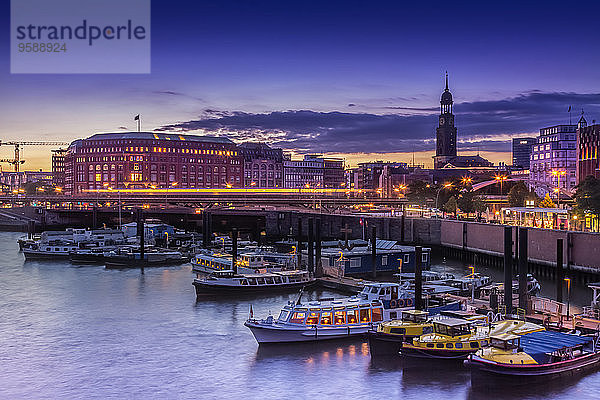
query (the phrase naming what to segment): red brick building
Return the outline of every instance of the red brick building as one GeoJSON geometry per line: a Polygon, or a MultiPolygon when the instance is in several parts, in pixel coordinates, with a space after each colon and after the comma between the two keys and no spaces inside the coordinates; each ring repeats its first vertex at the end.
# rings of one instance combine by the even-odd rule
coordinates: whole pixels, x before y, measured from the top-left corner
{"type": "Polygon", "coordinates": [[[65,192],[75,194],[87,190],[110,188],[142,188],[154,186],[158,188],[172,187],[191,188],[243,187],[243,160],[235,144],[227,138],[166,133],[141,132],[98,133],[86,139],[75,140],[70,146],[65,157],[65,192]]]}
{"type": "Polygon", "coordinates": [[[580,126],[577,132],[577,183],[578,183],[584,180],[586,176],[591,175],[596,178],[600,178],[600,162],[599,158],[600,140],[600,125],[596,124],[589,126],[580,126]]]}

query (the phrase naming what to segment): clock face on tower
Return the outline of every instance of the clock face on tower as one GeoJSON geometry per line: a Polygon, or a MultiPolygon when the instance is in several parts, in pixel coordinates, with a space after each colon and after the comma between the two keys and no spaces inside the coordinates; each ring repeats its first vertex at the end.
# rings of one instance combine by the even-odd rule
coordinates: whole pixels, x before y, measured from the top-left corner
{"type": "Polygon", "coordinates": [[[440,117],[439,124],[442,125],[444,124],[444,117],[440,117]]]}

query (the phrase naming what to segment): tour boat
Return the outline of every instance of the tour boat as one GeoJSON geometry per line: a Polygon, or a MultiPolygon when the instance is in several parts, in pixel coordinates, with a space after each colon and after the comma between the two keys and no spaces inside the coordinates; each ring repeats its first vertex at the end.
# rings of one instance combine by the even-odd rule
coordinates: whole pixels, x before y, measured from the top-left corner
{"type": "Polygon", "coordinates": [[[30,244],[25,247],[24,246],[22,251],[26,260],[37,259],[68,259],[70,252],[78,249],[79,245],[76,243],[59,240],[53,240],[53,241],[42,243],[39,242],[30,244]]]}
{"type": "Polygon", "coordinates": [[[309,272],[304,270],[278,271],[268,272],[257,274],[237,274],[231,270],[215,271],[205,278],[196,278],[193,282],[197,296],[216,294],[249,293],[252,292],[270,292],[280,290],[288,290],[300,288],[314,284],[316,280],[309,272]]]}
{"type": "Polygon", "coordinates": [[[539,331],[523,335],[518,335],[507,333],[490,336],[491,347],[483,349],[471,355],[465,364],[471,367],[471,375],[472,383],[476,385],[483,384],[529,384],[539,381],[545,381],[559,377],[576,375],[600,366],[600,345],[598,336],[581,336],[551,331],[539,331]]]}
{"type": "MultiPolygon", "coordinates": [[[[278,253],[263,248],[252,251],[245,251],[238,254],[237,261],[237,271],[240,273],[259,273],[264,271],[278,271],[286,269],[295,269],[295,259],[291,254],[278,253]]],[[[232,260],[232,256],[228,254],[216,253],[201,253],[195,255],[190,262],[192,265],[192,271],[198,273],[211,273],[217,271],[233,270],[232,260]]]]}
{"type": "Polygon", "coordinates": [[[456,318],[449,318],[433,321],[433,332],[414,338],[411,343],[406,342],[402,343],[401,352],[403,356],[422,358],[458,360],[463,360],[471,354],[488,345],[491,334],[510,333],[520,335],[545,330],[542,326],[519,320],[505,320],[494,323],[484,323],[479,325],[475,322],[456,318]]]}
{"type": "Polygon", "coordinates": [[[145,252],[143,260],[141,258],[139,250],[134,252],[132,249],[119,249],[104,254],[106,269],[137,268],[144,266],[159,266],[176,265],[184,263],[188,261],[180,252],[160,249],[155,249],[145,252]]]}

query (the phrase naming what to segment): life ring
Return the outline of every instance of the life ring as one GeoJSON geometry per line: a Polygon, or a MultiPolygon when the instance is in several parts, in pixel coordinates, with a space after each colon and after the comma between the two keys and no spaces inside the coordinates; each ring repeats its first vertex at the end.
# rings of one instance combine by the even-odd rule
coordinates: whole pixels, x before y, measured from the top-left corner
{"type": "Polygon", "coordinates": [[[399,299],[398,302],[398,306],[402,308],[403,307],[405,307],[405,303],[404,299],[399,299]]]}
{"type": "Polygon", "coordinates": [[[390,308],[397,308],[398,304],[397,300],[396,299],[392,299],[391,301],[390,299],[390,308]]]}
{"type": "Polygon", "coordinates": [[[406,306],[409,307],[413,305],[413,300],[411,299],[406,299],[406,306]]]}

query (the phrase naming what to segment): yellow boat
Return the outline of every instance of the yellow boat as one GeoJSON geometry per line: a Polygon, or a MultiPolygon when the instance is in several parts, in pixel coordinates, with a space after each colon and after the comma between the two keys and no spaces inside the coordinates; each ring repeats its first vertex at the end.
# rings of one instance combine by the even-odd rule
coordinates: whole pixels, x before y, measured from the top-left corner
{"type": "Polygon", "coordinates": [[[505,320],[494,323],[490,323],[483,325],[478,325],[471,321],[453,318],[449,318],[433,322],[434,332],[422,335],[413,339],[412,343],[402,343],[401,354],[405,356],[423,358],[449,359],[462,360],[471,354],[489,345],[490,335],[495,335],[509,333],[519,335],[545,330],[542,326],[519,320],[505,320]]]}
{"type": "Polygon", "coordinates": [[[383,322],[374,330],[368,331],[369,346],[371,355],[398,355],[404,341],[410,341],[414,338],[424,334],[433,332],[433,323],[427,311],[417,310],[412,309],[401,312],[401,319],[383,322]]]}

